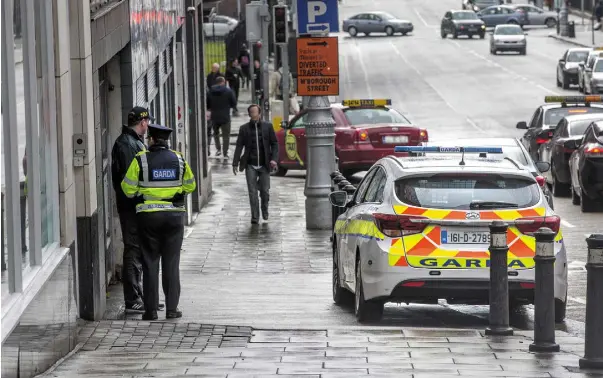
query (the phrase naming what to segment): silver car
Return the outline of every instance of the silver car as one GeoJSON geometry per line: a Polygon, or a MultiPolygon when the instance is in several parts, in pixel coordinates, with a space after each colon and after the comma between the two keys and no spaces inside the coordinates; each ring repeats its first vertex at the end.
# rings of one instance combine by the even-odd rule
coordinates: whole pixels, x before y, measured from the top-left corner
{"type": "Polygon", "coordinates": [[[502,5],[504,2],[501,0],[463,0],[462,5],[462,9],[465,10],[472,10],[476,12],[477,12],[485,8],[495,5],[502,5]]]}
{"type": "Polygon", "coordinates": [[[553,28],[556,27],[557,21],[557,13],[553,11],[548,11],[530,4],[510,4],[509,6],[516,9],[524,12],[527,16],[527,20],[526,25],[540,26],[545,25],[549,28],[553,28]]]}
{"type": "Polygon", "coordinates": [[[366,13],[361,13],[343,21],[342,29],[350,34],[350,36],[355,37],[359,33],[363,33],[367,36],[373,33],[384,33],[390,36],[396,33],[401,33],[403,36],[415,30],[413,24],[407,20],[400,19],[386,12],[368,12],[366,13]]]}
{"type": "Polygon", "coordinates": [[[599,94],[603,93],[603,58],[600,57],[595,60],[588,79],[584,81],[584,92],[587,94],[599,94]]]}
{"type": "MultiPolygon", "coordinates": [[[[332,240],[333,246],[332,293],[335,304],[353,302],[357,319],[361,322],[380,320],[386,302],[437,304],[439,299],[446,299],[448,303],[471,304],[484,304],[488,302],[490,256],[488,251],[490,239],[489,226],[493,220],[504,220],[508,225],[509,263],[509,297],[513,306],[534,302],[534,267],[535,241],[533,233],[541,227],[550,227],[556,234],[554,246],[556,256],[554,288],[556,322],[565,319],[567,291],[567,261],[566,250],[560,228],[560,219],[549,206],[534,176],[524,167],[511,159],[490,159],[461,154],[462,148],[457,147],[456,156],[387,157],[377,161],[362,180],[351,199],[342,191],[330,193],[330,201],[335,206],[345,208],[345,212],[337,218],[332,240]]],[[[395,147],[396,152],[438,151],[438,146],[395,147]]],[[[503,152],[500,148],[489,148],[481,150],[488,153],[503,152]]],[[[439,151],[450,153],[455,148],[443,147],[439,151]]]]}
{"type": "Polygon", "coordinates": [[[496,25],[491,35],[490,42],[490,53],[495,55],[500,51],[514,51],[518,52],[522,55],[526,55],[527,43],[526,34],[519,25],[509,24],[496,25]]]}
{"type": "Polygon", "coordinates": [[[561,58],[558,63],[556,71],[556,83],[558,87],[562,87],[564,89],[569,89],[570,84],[578,84],[578,72],[580,63],[584,63],[587,59],[589,54],[594,48],[590,48],[581,47],[579,48],[571,48],[566,51],[561,58]]]}
{"type": "Polygon", "coordinates": [[[596,48],[590,52],[585,62],[580,62],[578,69],[578,84],[580,92],[584,92],[584,85],[585,81],[589,81],[592,75],[592,70],[596,59],[603,55],[603,49],[599,48],[596,48]]]}

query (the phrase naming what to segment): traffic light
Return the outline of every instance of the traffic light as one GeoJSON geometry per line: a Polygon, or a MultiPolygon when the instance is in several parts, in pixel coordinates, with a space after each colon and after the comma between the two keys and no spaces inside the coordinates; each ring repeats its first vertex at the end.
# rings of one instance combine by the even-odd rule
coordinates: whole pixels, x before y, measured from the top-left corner
{"type": "Polygon", "coordinates": [[[274,42],[277,44],[287,44],[288,40],[288,33],[287,10],[287,5],[275,5],[273,8],[273,17],[274,23],[273,27],[274,31],[274,42]]]}

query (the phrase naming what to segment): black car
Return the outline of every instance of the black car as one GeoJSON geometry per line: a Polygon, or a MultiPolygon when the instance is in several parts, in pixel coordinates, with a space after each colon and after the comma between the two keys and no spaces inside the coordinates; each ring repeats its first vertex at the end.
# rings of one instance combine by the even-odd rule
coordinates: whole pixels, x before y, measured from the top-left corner
{"type": "Polygon", "coordinates": [[[603,120],[603,114],[586,114],[564,117],[558,124],[550,140],[540,146],[540,156],[542,160],[550,164],[550,170],[544,173],[547,183],[551,185],[554,197],[566,196],[570,196],[570,189],[571,179],[569,169],[569,160],[571,155],[576,149],[576,144],[581,141],[585,131],[590,124],[595,121],[603,120]]]}
{"type": "Polygon", "coordinates": [[[485,37],[486,27],[483,21],[478,18],[475,12],[471,11],[451,10],[446,13],[441,23],[441,37],[445,39],[449,33],[456,39],[460,35],[465,35],[471,38],[475,35],[479,35],[482,40],[485,37]]]}
{"type": "Polygon", "coordinates": [[[547,142],[551,139],[555,128],[561,119],[567,116],[580,114],[603,113],[603,96],[546,96],[544,105],[539,106],[528,123],[522,121],[517,123],[516,128],[519,129],[527,130],[521,138],[521,142],[530,154],[534,161],[540,161],[539,150],[539,146],[547,142]]]}
{"type": "Polygon", "coordinates": [[[590,212],[599,210],[603,210],[603,121],[597,121],[591,123],[586,130],[582,139],[576,142],[576,149],[570,157],[569,166],[571,178],[571,192],[573,204],[580,204],[582,212],[590,212]]]}

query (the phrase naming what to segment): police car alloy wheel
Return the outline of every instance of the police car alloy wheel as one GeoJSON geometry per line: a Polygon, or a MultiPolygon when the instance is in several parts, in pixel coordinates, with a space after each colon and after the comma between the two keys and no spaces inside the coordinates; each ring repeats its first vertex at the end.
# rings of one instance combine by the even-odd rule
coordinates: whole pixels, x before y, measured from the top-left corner
{"type": "Polygon", "coordinates": [[[360,262],[358,260],[356,270],[355,297],[355,313],[356,317],[359,322],[372,322],[379,321],[383,315],[384,303],[376,301],[366,301],[364,298],[360,262]]]}
{"type": "Polygon", "coordinates": [[[334,242],[333,247],[334,252],[333,255],[332,282],[332,289],[333,299],[334,303],[338,305],[351,304],[352,300],[351,292],[340,286],[339,267],[338,269],[339,261],[337,247],[334,242]]]}

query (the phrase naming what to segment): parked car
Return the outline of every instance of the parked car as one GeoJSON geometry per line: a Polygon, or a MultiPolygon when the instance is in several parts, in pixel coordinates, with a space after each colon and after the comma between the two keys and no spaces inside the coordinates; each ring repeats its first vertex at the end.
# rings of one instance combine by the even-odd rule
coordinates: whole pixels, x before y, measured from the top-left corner
{"type": "Polygon", "coordinates": [[[584,82],[591,80],[592,70],[595,62],[599,57],[603,57],[603,48],[598,47],[593,49],[589,54],[585,62],[580,62],[578,69],[578,84],[580,92],[584,92],[584,82]]]}
{"type": "Polygon", "coordinates": [[[513,8],[524,12],[527,16],[527,21],[526,25],[537,26],[545,25],[549,28],[552,28],[556,27],[557,21],[557,13],[553,11],[548,11],[533,5],[529,4],[510,4],[509,6],[513,8]]]}
{"type": "Polygon", "coordinates": [[[503,0],[463,0],[462,5],[462,9],[465,10],[471,10],[477,12],[485,8],[496,5],[500,5],[503,4],[503,0]]]}
{"type": "Polygon", "coordinates": [[[519,25],[507,24],[503,24],[501,25],[497,25],[493,31],[490,40],[490,53],[495,55],[500,51],[504,52],[507,51],[515,51],[522,55],[526,55],[527,47],[527,43],[526,34],[519,25]]]}
{"type": "Polygon", "coordinates": [[[492,6],[477,12],[477,16],[484,21],[486,27],[494,27],[501,24],[515,24],[523,27],[527,21],[526,14],[509,6],[503,5],[492,6]]]}
{"type": "Polygon", "coordinates": [[[603,93],[603,58],[596,58],[593,66],[588,73],[588,78],[584,82],[584,92],[587,94],[596,94],[603,93]]]}
{"type": "Polygon", "coordinates": [[[210,17],[208,21],[203,23],[203,27],[204,31],[206,37],[225,37],[232,30],[237,26],[238,20],[227,16],[221,15],[215,15],[210,17]]]}
{"type": "Polygon", "coordinates": [[[450,33],[456,39],[460,35],[466,35],[471,38],[475,35],[479,35],[482,40],[485,36],[486,31],[484,22],[478,18],[475,12],[469,11],[458,11],[452,10],[447,12],[441,22],[441,37],[446,38],[450,33]]]}
{"type": "Polygon", "coordinates": [[[576,205],[580,204],[581,212],[591,212],[603,209],[603,121],[597,121],[590,124],[586,130],[582,139],[576,142],[577,149],[572,153],[569,163],[571,179],[571,189],[572,203],[576,205]]]}
{"type": "Polygon", "coordinates": [[[350,34],[350,36],[354,37],[359,33],[363,33],[367,36],[373,33],[384,33],[390,36],[396,33],[400,33],[405,35],[413,31],[414,27],[410,21],[398,18],[386,12],[368,12],[366,13],[361,13],[343,21],[342,29],[350,34]]]}
{"type": "Polygon", "coordinates": [[[556,81],[557,87],[561,87],[564,89],[569,89],[570,84],[578,84],[578,74],[579,64],[585,62],[592,48],[586,48],[583,47],[579,48],[573,48],[567,49],[557,64],[556,81]]]}
{"type": "Polygon", "coordinates": [[[569,171],[569,161],[571,154],[577,149],[576,144],[582,140],[584,133],[589,125],[595,121],[603,120],[603,114],[592,114],[587,114],[568,116],[564,117],[558,124],[551,138],[543,137],[549,140],[545,143],[540,145],[540,149],[539,153],[541,160],[550,164],[550,170],[543,173],[547,183],[551,185],[552,190],[554,197],[566,196],[570,195],[571,178],[569,171]]]}

